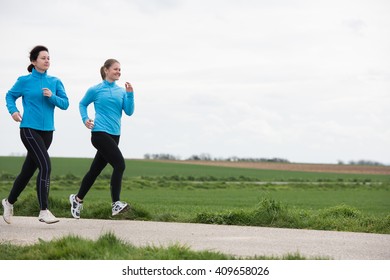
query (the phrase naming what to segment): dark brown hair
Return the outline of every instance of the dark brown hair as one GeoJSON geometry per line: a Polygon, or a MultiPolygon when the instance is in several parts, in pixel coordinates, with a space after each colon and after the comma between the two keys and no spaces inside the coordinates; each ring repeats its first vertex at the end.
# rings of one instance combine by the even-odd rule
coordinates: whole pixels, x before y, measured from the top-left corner
{"type": "MultiPolygon", "coordinates": [[[[30,62],[36,61],[41,51],[45,51],[49,52],[47,47],[40,45],[39,45],[35,47],[30,51],[30,58],[29,56],[30,62]]],[[[33,64],[30,64],[27,69],[29,73],[30,72],[31,73],[34,66],[33,64]]]]}
{"type": "Polygon", "coordinates": [[[120,62],[115,59],[107,59],[104,64],[100,69],[101,76],[104,81],[106,77],[106,75],[104,69],[109,69],[114,63],[118,63],[120,62]]]}

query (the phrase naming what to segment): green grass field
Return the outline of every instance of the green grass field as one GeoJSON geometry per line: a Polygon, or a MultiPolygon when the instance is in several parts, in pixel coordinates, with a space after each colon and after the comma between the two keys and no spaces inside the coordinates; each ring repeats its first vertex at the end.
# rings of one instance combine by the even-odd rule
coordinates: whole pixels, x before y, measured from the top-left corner
{"type": "MultiPolygon", "coordinates": [[[[208,223],[297,228],[306,228],[332,230],[390,233],[390,183],[389,176],[381,175],[339,174],[262,170],[196,165],[139,160],[126,160],[127,166],[122,188],[122,200],[129,202],[133,209],[120,218],[125,219],[208,223]]],[[[88,169],[92,159],[52,158],[52,179],[50,197],[51,210],[59,217],[70,217],[68,201],[69,194],[77,192],[82,177],[88,169]]],[[[110,218],[110,201],[109,180],[112,169],[108,166],[86,197],[82,214],[82,218],[110,218]]],[[[24,158],[12,157],[0,157],[0,173],[1,177],[0,192],[1,197],[6,197],[21,166],[24,158]]],[[[38,211],[35,192],[34,178],[20,197],[19,202],[15,204],[15,215],[37,215],[38,211]]]]}
{"type": "MultiPolygon", "coordinates": [[[[173,176],[203,178],[211,177],[220,179],[224,179],[244,177],[252,180],[265,181],[339,181],[390,181],[389,175],[346,174],[283,171],[277,170],[264,170],[240,168],[195,165],[178,163],[164,163],[156,161],[140,160],[126,160],[126,164],[125,177],[154,177],[173,176]]],[[[52,176],[62,176],[70,174],[78,177],[82,177],[88,169],[92,159],[86,158],[52,158],[52,176]]],[[[10,174],[14,175],[19,174],[24,158],[20,157],[0,157],[0,174],[10,174]]],[[[102,173],[107,175],[111,173],[111,169],[109,166],[102,173]]]]}
{"type": "MultiPolygon", "coordinates": [[[[148,220],[220,224],[348,231],[390,234],[390,177],[382,175],[340,174],[278,171],[220,167],[138,160],[127,160],[122,190],[122,200],[129,202],[133,209],[114,219],[148,220]]],[[[109,260],[126,259],[183,260],[187,259],[220,260],[236,259],[235,257],[215,252],[195,252],[180,245],[175,245],[165,248],[149,247],[139,248],[124,243],[113,235],[104,235],[97,242],[70,236],[58,240],[27,246],[19,246],[8,244],[0,244],[0,259],[44,259],[71,259],[76,260],[105,259],[109,260]]],[[[72,193],[76,193],[82,178],[91,163],[91,159],[73,158],[53,158],[51,187],[49,203],[51,211],[58,217],[70,217],[68,197],[72,193]]],[[[108,166],[85,198],[82,218],[111,219],[109,182],[112,169],[108,166]]],[[[6,197],[23,162],[23,157],[0,157],[0,198],[6,197]]],[[[35,188],[35,178],[32,179],[14,207],[15,215],[37,216],[39,212],[35,188]]],[[[282,259],[305,259],[305,255],[284,255],[282,259]]],[[[281,259],[271,256],[257,256],[250,259],[281,259]]]]}

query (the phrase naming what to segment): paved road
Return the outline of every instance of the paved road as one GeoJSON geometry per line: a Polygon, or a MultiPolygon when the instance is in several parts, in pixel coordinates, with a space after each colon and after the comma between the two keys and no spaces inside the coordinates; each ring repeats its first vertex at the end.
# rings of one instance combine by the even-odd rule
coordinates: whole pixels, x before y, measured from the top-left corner
{"type": "Polygon", "coordinates": [[[194,224],[111,220],[73,219],[61,218],[59,223],[49,225],[39,222],[36,217],[26,217],[14,216],[12,224],[8,225],[1,218],[0,225],[0,242],[10,242],[14,244],[31,244],[36,242],[40,239],[47,241],[67,235],[75,235],[95,240],[104,233],[111,232],[121,239],[136,246],[154,245],[159,246],[167,246],[178,243],[189,246],[192,250],[208,250],[245,257],[258,255],[275,256],[280,256],[290,253],[299,253],[307,258],[324,257],[339,260],[390,260],[390,234],[376,234],[341,232],[310,230],[283,229],[271,228],[194,224]]]}

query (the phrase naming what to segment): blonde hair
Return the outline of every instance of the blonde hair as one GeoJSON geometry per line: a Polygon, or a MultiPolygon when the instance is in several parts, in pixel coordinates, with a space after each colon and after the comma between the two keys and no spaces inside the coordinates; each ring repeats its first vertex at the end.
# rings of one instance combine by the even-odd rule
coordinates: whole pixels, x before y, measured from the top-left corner
{"type": "Polygon", "coordinates": [[[105,80],[106,76],[105,69],[109,69],[114,63],[118,63],[120,62],[115,59],[107,59],[104,64],[100,69],[100,73],[103,80],[105,80]]]}

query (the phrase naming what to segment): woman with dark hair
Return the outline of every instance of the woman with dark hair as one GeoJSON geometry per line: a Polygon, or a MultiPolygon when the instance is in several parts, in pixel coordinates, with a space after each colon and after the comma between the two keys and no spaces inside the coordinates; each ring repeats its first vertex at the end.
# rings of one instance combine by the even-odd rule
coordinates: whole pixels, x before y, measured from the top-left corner
{"type": "Polygon", "coordinates": [[[16,122],[20,122],[20,136],[23,143],[27,150],[27,154],[20,173],[15,180],[12,188],[9,194],[8,198],[2,200],[3,210],[3,217],[6,223],[10,224],[13,213],[13,205],[32,177],[37,169],[39,169],[36,183],[37,195],[40,208],[39,221],[51,224],[59,221],[48,209],[48,199],[50,184],[51,163],[48,151],[52,141],[54,128],[54,110],[56,106],[65,111],[68,107],[69,103],[63,84],[58,78],[46,74],[50,66],[50,56],[47,48],[43,46],[35,46],[30,53],[30,64],[27,69],[31,74],[19,77],[15,84],[6,94],[6,102],[8,110],[12,117],[16,122]],[[17,109],[16,100],[22,96],[23,114],[17,109]]]}
{"type": "Polygon", "coordinates": [[[118,86],[115,82],[121,77],[121,72],[120,63],[114,59],[108,59],[100,69],[103,82],[88,89],[85,95],[79,104],[79,108],[82,120],[86,127],[91,130],[91,141],[97,152],[89,170],[82,180],[81,185],[77,194],[71,194],[69,198],[71,206],[71,213],[74,218],[79,219],[81,211],[83,207],[83,200],[86,195],[103,169],[109,164],[113,167],[113,172],[111,178],[110,185],[112,204],[112,215],[114,216],[125,211],[129,208],[128,204],[120,201],[120,195],[123,175],[125,168],[125,160],[118,146],[121,132],[121,124],[122,110],[130,117],[134,111],[134,96],[133,89],[130,83],[125,82],[125,89],[118,86]],[[88,117],[87,107],[94,102],[95,114],[95,120],[88,117]]]}

